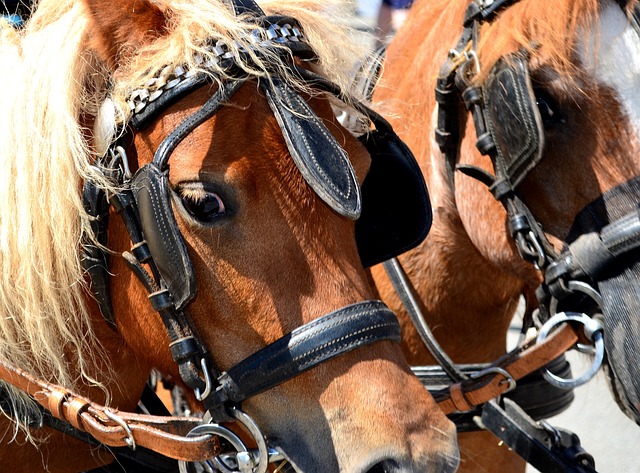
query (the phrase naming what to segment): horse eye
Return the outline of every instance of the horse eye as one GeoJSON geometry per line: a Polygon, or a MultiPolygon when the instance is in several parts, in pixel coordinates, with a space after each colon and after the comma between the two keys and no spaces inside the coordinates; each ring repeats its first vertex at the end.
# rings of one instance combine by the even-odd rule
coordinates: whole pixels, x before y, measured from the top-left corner
{"type": "Polygon", "coordinates": [[[185,209],[192,217],[202,223],[211,223],[221,216],[225,215],[225,206],[223,201],[219,195],[213,192],[205,190],[201,188],[194,189],[188,188],[183,188],[178,190],[178,194],[185,209]]]}
{"type": "Polygon", "coordinates": [[[546,91],[540,88],[535,88],[534,91],[536,102],[543,124],[545,128],[565,123],[566,121],[565,117],[561,114],[559,106],[557,104],[546,91]]]}

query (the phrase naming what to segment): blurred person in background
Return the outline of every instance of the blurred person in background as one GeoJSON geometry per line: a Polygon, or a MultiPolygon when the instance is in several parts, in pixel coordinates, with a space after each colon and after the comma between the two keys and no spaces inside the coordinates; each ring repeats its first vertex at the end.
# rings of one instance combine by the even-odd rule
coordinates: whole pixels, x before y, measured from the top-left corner
{"type": "Polygon", "coordinates": [[[378,13],[376,33],[376,49],[384,46],[387,42],[400,27],[406,18],[407,13],[414,0],[382,0],[378,13]]]}

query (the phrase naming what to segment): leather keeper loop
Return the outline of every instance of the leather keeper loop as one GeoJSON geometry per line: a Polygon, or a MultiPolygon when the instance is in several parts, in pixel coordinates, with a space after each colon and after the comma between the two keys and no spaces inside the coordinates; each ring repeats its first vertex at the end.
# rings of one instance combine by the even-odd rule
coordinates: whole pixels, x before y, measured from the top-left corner
{"type": "Polygon", "coordinates": [[[494,196],[496,200],[500,201],[509,195],[513,194],[513,189],[510,182],[503,178],[501,179],[497,179],[491,187],[490,186],[490,191],[494,196]]]}
{"type": "Polygon", "coordinates": [[[462,94],[463,100],[467,109],[467,110],[471,110],[472,107],[481,103],[482,101],[482,89],[479,87],[467,87],[462,94]]]}
{"type": "Polygon", "coordinates": [[[63,406],[68,397],[68,392],[59,390],[55,390],[50,393],[48,401],[48,409],[52,414],[55,417],[59,419],[64,419],[63,406]]]}
{"type": "Polygon", "coordinates": [[[452,88],[449,89],[437,88],[436,87],[435,92],[436,99],[438,104],[442,106],[446,106],[456,101],[457,97],[457,90],[452,88]]]}
{"type": "Polygon", "coordinates": [[[146,240],[142,240],[134,245],[131,250],[131,252],[136,258],[139,262],[144,263],[148,262],[151,258],[151,254],[147,244],[146,240]]]}
{"type": "Polygon", "coordinates": [[[531,227],[527,218],[524,214],[516,214],[510,218],[508,223],[511,236],[518,233],[531,231],[531,227]]]}
{"type": "Polygon", "coordinates": [[[462,386],[459,382],[450,386],[449,389],[451,399],[456,409],[461,412],[466,412],[471,410],[474,406],[468,402],[462,390],[462,386]]]}
{"type": "Polygon", "coordinates": [[[193,337],[185,337],[180,339],[179,339],[170,344],[170,348],[172,356],[176,363],[180,364],[187,360],[191,359],[197,356],[200,352],[197,343],[193,337]]]}
{"type": "Polygon", "coordinates": [[[476,146],[480,153],[484,155],[488,155],[492,154],[495,149],[495,143],[492,136],[491,136],[490,132],[486,132],[479,136],[476,142],[476,146]]]}
{"type": "Polygon", "coordinates": [[[170,294],[168,290],[164,289],[156,292],[151,293],[148,297],[151,303],[154,310],[159,312],[163,310],[167,309],[173,306],[173,301],[170,294]]]}
{"type": "Polygon", "coordinates": [[[437,143],[441,149],[448,146],[455,144],[452,140],[452,133],[437,128],[435,131],[435,138],[437,143]]]}
{"type": "Polygon", "coordinates": [[[67,406],[67,420],[76,428],[80,430],[85,430],[82,425],[82,420],[81,416],[84,411],[88,409],[89,405],[86,401],[80,398],[74,398],[67,406]]]}

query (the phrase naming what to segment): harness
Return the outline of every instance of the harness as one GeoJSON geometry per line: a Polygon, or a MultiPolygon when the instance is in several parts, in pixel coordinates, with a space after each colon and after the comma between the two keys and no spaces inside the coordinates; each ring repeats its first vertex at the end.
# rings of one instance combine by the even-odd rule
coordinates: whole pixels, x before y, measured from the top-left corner
{"type": "MultiPolygon", "coordinates": [[[[388,275],[422,339],[440,366],[412,368],[429,389],[441,408],[455,421],[459,431],[474,430],[474,424],[479,424],[496,435],[523,458],[541,471],[595,472],[593,459],[582,449],[576,435],[553,427],[540,420],[563,410],[573,399],[572,388],[588,381],[597,371],[605,356],[603,334],[618,333],[617,342],[607,347],[609,362],[637,352],[637,343],[620,334],[636,333],[637,321],[627,302],[637,297],[637,291],[629,281],[639,281],[640,269],[636,261],[640,242],[639,181],[637,177],[605,194],[581,212],[562,252],[558,253],[548,241],[541,226],[518,194],[518,186],[543,158],[544,130],[530,78],[527,52],[519,51],[499,59],[483,84],[477,85],[472,81],[480,68],[476,50],[480,25],[495,19],[499,12],[518,0],[472,1],[466,11],[460,40],[441,67],[435,92],[438,105],[436,140],[444,156],[452,186],[454,172],[458,170],[484,183],[506,210],[509,230],[521,256],[544,273],[544,283],[537,291],[540,306],[536,320],[526,317],[523,331],[538,323],[539,337],[488,365],[456,365],[438,344],[420,312],[411,284],[396,258],[383,263],[388,275]],[[461,120],[465,109],[472,115],[479,151],[491,158],[495,175],[477,167],[458,164],[463,125],[461,120]],[[582,349],[593,345],[594,363],[590,370],[578,378],[566,379],[570,372],[562,353],[578,344],[582,349]],[[622,282],[627,286],[621,297],[602,297],[598,290],[622,282]],[[549,411],[536,402],[531,393],[538,393],[550,400],[549,411]],[[601,322],[603,309],[607,310],[604,328],[601,322]],[[523,385],[525,375],[535,377],[523,385]]],[[[624,368],[627,362],[609,367],[614,383],[621,388],[620,404],[633,418],[638,419],[638,377],[624,368]]],[[[636,27],[640,16],[636,9],[632,18],[636,27]]]]}
{"type": "MultiPolygon", "coordinates": [[[[218,371],[210,353],[193,327],[188,314],[189,304],[197,294],[197,281],[189,254],[172,209],[168,176],[170,155],[184,138],[223,107],[248,78],[239,69],[223,44],[217,43],[212,50],[229,75],[200,109],[184,120],[159,144],[152,161],[131,175],[125,151],[134,133],[147,127],[165,108],[207,83],[207,76],[177,67],[163,71],[152,87],[138,90],[128,99],[133,116],[122,139],[110,146],[105,156],[95,164],[121,191],[109,195],[87,180],[82,195],[97,238],[105,247],[110,206],[122,217],[133,246],[121,256],[149,293],[149,301],[160,316],[170,337],[170,350],[184,383],[192,389],[207,411],[203,419],[163,417],[114,412],[59,386],[50,385],[16,368],[0,363],[0,377],[31,394],[48,413],[45,418],[50,425],[85,440],[110,446],[131,448],[127,455],[143,465],[149,457],[158,468],[175,469],[175,461],[168,466],[153,453],[180,461],[180,471],[187,471],[187,462],[205,462],[207,468],[229,469],[238,464],[242,471],[265,472],[269,463],[283,458],[267,442],[256,423],[240,409],[243,400],[273,387],[341,354],[383,340],[400,341],[400,328],[394,314],[380,301],[363,301],[337,310],[298,328],[222,373],[218,371]],[[238,421],[254,439],[258,450],[250,450],[234,432],[221,424],[238,421]],[[225,451],[221,452],[213,437],[222,438],[225,451]]],[[[371,170],[360,189],[348,156],[300,95],[275,72],[269,79],[258,82],[280,127],[290,153],[305,181],[326,204],[343,216],[356,220],[356,237],[363,266],[370,266],[417,246],[425,237],[431,224],[430,204],[425,184],[414,157],[385,119],[356,99],[348,103],[371,122],[372,130],[360,138],[372,156],[371,170]],[[390,192],[378,195],[383,184],[390,192]]],[[[288,55],[310,61],[316,58],[295,18],[268,16],[251,0],[241,0],[233,3],[236,14],[253,14],[262,26],[252,33],[254,43],[285,47],[288,55]]],[[[107,254],[95,245],[85,245],[84,265],[91,277],[91,288],[107,321],[114,321],[110,298],[107,254]]],[[[290,61],[288,66],[305,82],[341,100],[347,96],[336,85],[290,61]]]]}

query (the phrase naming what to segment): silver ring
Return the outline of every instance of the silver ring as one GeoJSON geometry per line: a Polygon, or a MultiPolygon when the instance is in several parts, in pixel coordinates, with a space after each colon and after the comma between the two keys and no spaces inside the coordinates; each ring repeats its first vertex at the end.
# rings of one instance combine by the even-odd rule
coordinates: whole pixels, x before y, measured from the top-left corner
{"type": "Polygon", "coordinates": [[[258,454],[257,459],[252,455],[255,470],[253,470],[253,473],[266,473],[269,463],[269,450],[264,436],[257,425],[251,417],[238,408],[232,407],[227,411],[232,417],[242,424],[255,439],[258,449],[258,454]]]}
{"type": "MultiPolygon", "coordinates": [[[[571,280],[566,283],[566,289],[571,292],[581,292],[589,297],[597,304],[599,308],[603,308],[603,301],[602,297],[598,291],[590,285],[582,281],[571,280]]],[[[551,300],[549,308],[552,315],[555,315],[557,310],[558,301],[555,297],[551,300]]]]}
{"type": "Polygon", "coordinates": [[[600,322],[589,317],[586,314],[574,312],[560,312],[549,319],[540,329],[537,339],[537,343],[542,343],[547,337],[552,328],[562,323],[569,322],[576,322],[581,323],[584,327],[584,332],[588,339],[594,343],[595,347],[594,359],[591,367],[579,377],[566,379],[557,376],[546,369],[543,373],[544,378],[551,384],[562,389],[571,389],[584,384],[590,380],[597,372],[602,364],[604,357],[604,351],[603,328],[600,322]]]}
{"type": "MultiPolygon", "coordinates": [[[[229,442],[237,452],[246,452],[248,449],[241,439],[233,432],[225,427],[218,424],[211,424],[207,423],[196,426],[187,434],[187,437],[193,437],[201,435],[213,435],[221,437],[229,442]]],[[[209,460],[203,462],[207,467],[212,468],[212,463],[215,462],[215,468],[226,473],[238,473],[234,470],[230,469],[216,456],[213,461],[209,460]]],[[[179,469],[180,473],[189,473],[187,466],[189,462],[185,461],[179,461],[179,469]]]]}

